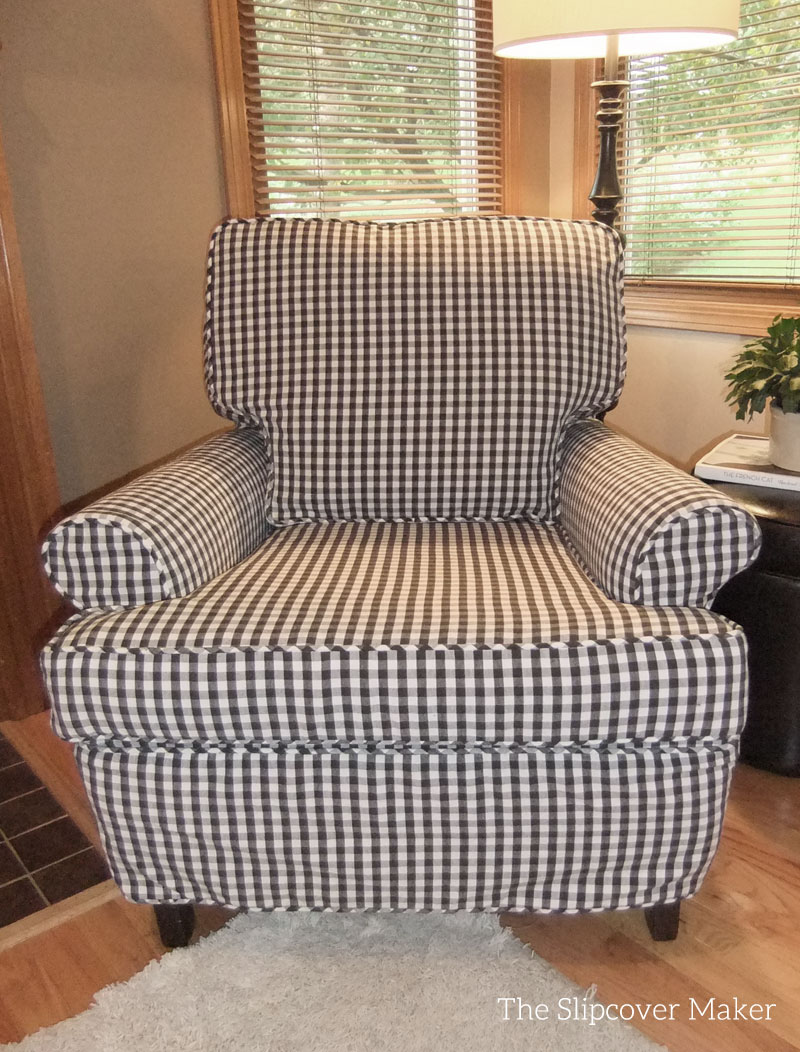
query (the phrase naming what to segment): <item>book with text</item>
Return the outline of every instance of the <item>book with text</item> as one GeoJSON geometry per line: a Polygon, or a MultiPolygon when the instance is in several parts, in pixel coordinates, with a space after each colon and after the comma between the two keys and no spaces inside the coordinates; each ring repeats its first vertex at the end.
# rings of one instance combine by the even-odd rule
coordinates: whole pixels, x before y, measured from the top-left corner
{"type": "Polygon", "coordinates": [[[697,477],[710,481],[723,481],[790,490],[800,491],[800,474],[772,465],[769,455],[769,438],[744,434],[735,434],[720,442],[697,462],[694,473],[697,477]]]}

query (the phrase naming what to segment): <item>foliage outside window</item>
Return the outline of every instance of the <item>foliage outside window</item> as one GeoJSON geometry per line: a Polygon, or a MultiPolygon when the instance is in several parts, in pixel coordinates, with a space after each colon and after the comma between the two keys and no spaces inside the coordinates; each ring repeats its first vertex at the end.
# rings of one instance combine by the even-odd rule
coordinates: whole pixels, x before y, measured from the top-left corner
{"type": "Polygon", "coordinates": [[[627,272],[631,278],[793,285],[800,282],[800,3],[793,0],[743,0],[739,41],[713,50],[629,59],[627,76],[631,83],[621,157],[625,195],[624,225],[628,239],[627,272]]]}
{"type": "Polygon", "coordinates": [[[345,0],[240,0],[239,25],[256,212],[269,214],[338,217],[447,215],[500,211],[500,93],[498,65],[491,48],[491,7],[485,0],[387,0],[368,6],[345,0]]]}

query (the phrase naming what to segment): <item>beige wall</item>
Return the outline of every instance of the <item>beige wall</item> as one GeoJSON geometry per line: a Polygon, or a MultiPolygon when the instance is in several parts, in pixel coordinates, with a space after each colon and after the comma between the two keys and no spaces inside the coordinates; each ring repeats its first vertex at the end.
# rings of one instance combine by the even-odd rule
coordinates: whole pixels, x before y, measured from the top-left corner
{"type": "Polygon", "coordinates": [[[67,3],[27,0],[4,7],[0,61],[0,112],[38,356],[63,499],[69,500],[163,455],[221,425],[206,401],[202,381],[201,344],[205,255],[208,234],[224,210],[206,0],[71,0],[67,3]]]}
{"type": "Polygon", "coordinates": [[[752,423],[736,421],[733,410],[725,404],[726,387],[724,377],[728,363],[746,338],[733,335],[631,326],[628,336],[628,373],[619,406],[607,418],[609,422],[631,437],[682,467],[690,470],[699,455],[732,430],[764,433],[764,417],[756,417],[752,423]]]}
{"type": "MultiPolygon", "coordinates": [[[[735,353],[748,338],[725,334],[631,326],[628,333],[628,374],[619,407],[607,416],[608,421],[641,443],[683,467],[690,468],[700,453],[733,430],[764,433],[764,418],[757,418],[751,423],[736,421],[734,413],[724,402],[726,367],[735,353]]],[[[569,218],[572,210],[572,147],[574,66],[571,62],[560,61],[551,63],[550,210],[554,217],[569,218]]]]}

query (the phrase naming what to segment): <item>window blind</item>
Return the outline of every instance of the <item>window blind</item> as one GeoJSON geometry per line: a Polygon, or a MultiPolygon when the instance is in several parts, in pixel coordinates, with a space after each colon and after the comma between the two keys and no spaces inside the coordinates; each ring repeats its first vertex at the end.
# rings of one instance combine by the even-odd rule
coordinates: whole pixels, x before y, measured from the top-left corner
{"type": "Polygon", "coordinates": [[[631,83],[619,159],[625,195],[624,225],[628,240],[626,269],[629,276],[728,282],[796,284],[800,279],[800,3],[793,0],[742,0],[740,40],[718,49],[628,59],[627,78],[631,83]]]}
{"type": "Polygon", "coordinates": [[[239,0],[239,22],[256,212],[260,214],[341,217],[399,217],[500,211],[500,98],[499,65],[492,52],[491,6],[488,0],[386,0],[369,6],[344,0],[239,0]]]}

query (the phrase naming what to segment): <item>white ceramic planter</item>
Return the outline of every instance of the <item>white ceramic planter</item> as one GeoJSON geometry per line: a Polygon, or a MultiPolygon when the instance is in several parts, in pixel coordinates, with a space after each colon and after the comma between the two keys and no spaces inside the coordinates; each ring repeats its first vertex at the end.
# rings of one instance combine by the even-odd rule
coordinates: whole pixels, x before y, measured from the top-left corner
{"type": "Polygon", "coordinates": [[[771,407],[770,456],[772,461],[775,465],[787,470],[800,473],[800,413],[785,413],[772,403],[771,407]]]}

